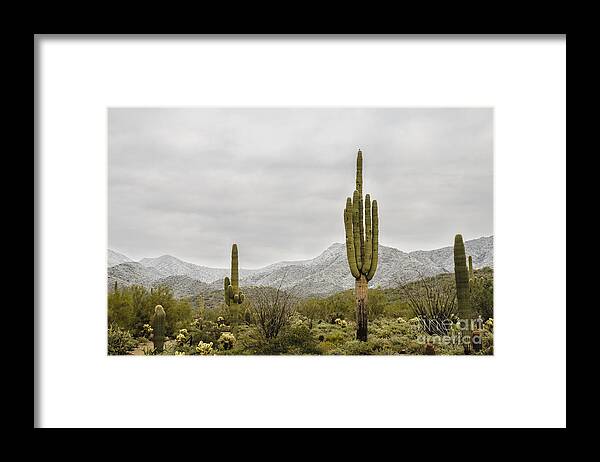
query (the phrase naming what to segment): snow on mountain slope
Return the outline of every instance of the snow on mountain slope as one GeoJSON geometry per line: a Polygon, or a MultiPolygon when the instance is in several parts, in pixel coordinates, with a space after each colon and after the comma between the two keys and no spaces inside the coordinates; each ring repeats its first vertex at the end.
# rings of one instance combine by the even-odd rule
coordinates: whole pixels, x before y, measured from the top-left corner
{"type": "MultiPolygon", "coordinates": [[[[326,295],[350,288],[354,286],[354,280],[349,272],[344,244],[334,243],[318,256],[310,260],[278,262],[256,270],[240,269],[240,286],[281,286],[287,289],[293,289],[302,295],[326,295]]],[[[122,263],[109,269],[109,282],[116,280],[125,284],[139,283],[147,286],[156,285],[159,280],[173,287],[179,293],[192,294],[196,290],[221,290],[223,278],[229,275],[229,269],[212,268],[193,264],[168,255],[155,258],[146,258],[137,263],[122,263]],[[204,284],[194,284],[194,280],[204,284]]],[[[446,272],[453,272],[453,246],[427,251],[420,250],[407,253],[392,247],[380,245],[378,271],[369,286],[393,287],[401,283],[417,279],[422,276],[431,276],[446,272]]],[[[475,269],[487,266],[493,267],[493,236],[466,241],[465,246],[468,255],[472,255],[475,269]]]]}

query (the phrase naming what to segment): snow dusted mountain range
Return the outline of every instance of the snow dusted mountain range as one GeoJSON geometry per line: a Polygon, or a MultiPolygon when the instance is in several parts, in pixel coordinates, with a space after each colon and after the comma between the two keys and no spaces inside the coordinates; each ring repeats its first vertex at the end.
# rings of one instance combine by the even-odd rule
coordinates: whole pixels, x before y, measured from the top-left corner
{"type": "MultiPolygon", "coordinates": [[[[115,281],[120,285],[140,284],[149,287],[165,284],[172,288],[176,296],[191,296],[202,292],[221,289],[224,277],[229,275],[229,268],[213,268],[190,263],[169,255],[165,255],[155,258],[144,258],[137,262],[124,255],[108,249],[108,287],[112,288],[115,281]]],[[[259,269],[240,269],[240,286],[277,286],[281,283],[284,288],[291,288],[303,295],[312,295],[323,296],[354,287],[354,280],[349,272],[344,244],[334,243],[318,256],[310,260],[278,262],[259,269]]],[[[369,286],[394,287],[400,283],[417,279],[422,276],[431,276],[442,273],[453,272],[453,250],[451,246],[427,251],[420,250],[407,253],[392,247],[379,245],[379,267],[369,286]]],[[[493,267],[493,236],[488,236],[464,242],[467,254],[473,256],[474,268],[493,267]]]]}

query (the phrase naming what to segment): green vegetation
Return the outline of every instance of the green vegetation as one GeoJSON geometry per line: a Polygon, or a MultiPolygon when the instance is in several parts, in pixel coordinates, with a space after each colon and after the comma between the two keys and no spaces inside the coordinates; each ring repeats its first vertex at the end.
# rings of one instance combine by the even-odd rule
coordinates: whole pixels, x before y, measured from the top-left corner
{"type": "Polygon", "coordinates": [[[108,329],[108,355],[124,355],[131,351],[137,346],[138,342],[133,337],[129,331],[122,329],[118,325],[111,324],[108,329]]]}
{"type": "MultiPolygon", "coordinates": [[[[158,288],[149,293],[146,289],[136,286],[121,288],[109,294],[109,354],[130,354],[138,345],[139,354],[184,355],[384,355],[397,354],[420,355],[464,355],[463,348],[457,340],[458,324],[451,324],[445,333],[428,328],[431,324],[430,307],[435,305],[441,294],[447,294],[456,308],[455,274],[447,273],[386,289],[376,288],[369,290],[368,316],[369,320],[369,337],[367,341],[356,340],[355,299],[353,290],[347,290],[322,298],[299,298],[278,289],[265,287],[248,288],[248,295],[242,304],[226,305],[220,292],[220,304],[206,307],[197,297],[195,304],[188,300],[177,300],[164,288],[158,288]],[[165,336],[164,349],[161,353],[149,343],[156,333],[152,321],[156,304],[162,305],[165,312],[165,336]],[[143,320],[138,330],[136,322],[139,318],[143,320]],[[427,308],[418,315],[419,306],[427,308]]],[[[482,349],[474,354],[493,354],[493,271],[489,268],[475,270],[470,294],[473,310],[485,320],[482,331],[482,349]]]]}

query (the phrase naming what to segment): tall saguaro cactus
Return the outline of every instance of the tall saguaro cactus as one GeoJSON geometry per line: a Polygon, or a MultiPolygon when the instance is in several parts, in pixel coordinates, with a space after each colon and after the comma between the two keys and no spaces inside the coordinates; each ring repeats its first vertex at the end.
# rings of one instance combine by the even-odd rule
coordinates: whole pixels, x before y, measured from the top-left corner
{"type": "Polygon", "coordinates": [[[239,286],[238,254],[237,244],[232,244],[231,261],[231,281],[229,277],[224,277],[224,296],[226,304],[230,306],[232,302],[240,305],[244,299],[244,294],[240,291],[239,286]]]}
{"type": "Polygon", "coordinates": [[[465,354],[470,354],[471,350],[471,340],[473,316],[470,300],[469,279],[469,272],[467,265],[464,242],[461,234],[456,234],[454,244],[454,258],[455,276],[458,311],[458,315],[461,321],[461,340],[463,344],[465,354]],[[466,337],[470,340],[465,341],[466,337]]]}
{"type": "Polygon", "coordinates": [[[356,279],[355,286],[357,333],[357,340],[367,341],[367,330],[368,318],[367,313],[368,283],[373,277],[377,269],[378,259],[378,207],[376,199],[372,201],[368,193],[365,198],[363,211],[362,152],[360,149],[357,154],[356,187],[352,198],[347,198],[344,213],[347,258],[351,274],[356,279]]]}
{"type": "Polygon", "coordinates": [[[154,348],[157,353],[162,353],[164,346],[166,314],[163,307],[160,305],[156,305],[152,321],[153,335],[152,339],[154,346],[154,348]]]}

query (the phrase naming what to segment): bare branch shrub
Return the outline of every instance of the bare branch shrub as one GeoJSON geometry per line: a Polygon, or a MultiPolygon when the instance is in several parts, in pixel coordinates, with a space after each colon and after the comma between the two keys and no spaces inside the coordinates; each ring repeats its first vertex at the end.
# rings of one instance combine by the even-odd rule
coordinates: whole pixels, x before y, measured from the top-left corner
{"type": "Polygon", "coordinates": [[[430,335],[448,335],[451,325],[454,321],[457,314],[456,297],[456,291],[452,280],[438,276],[426,277],[419,271],[415,270],[419,276],[418,280],[410,282],[401,282],[399,288],[416,317],[420,319],[423,329],[430,335]]]}
{"type": "Polygon", "coordinates": [[[295,313],[298,300],[292,289],[285,291],[281,289],[285,276],[285,274],[278,287],[254,287],[249,290],[250,308],[252,315],[261,334],[267,340],[275,338],[284,327],[288,325],[291,317],[295,313]]]}

